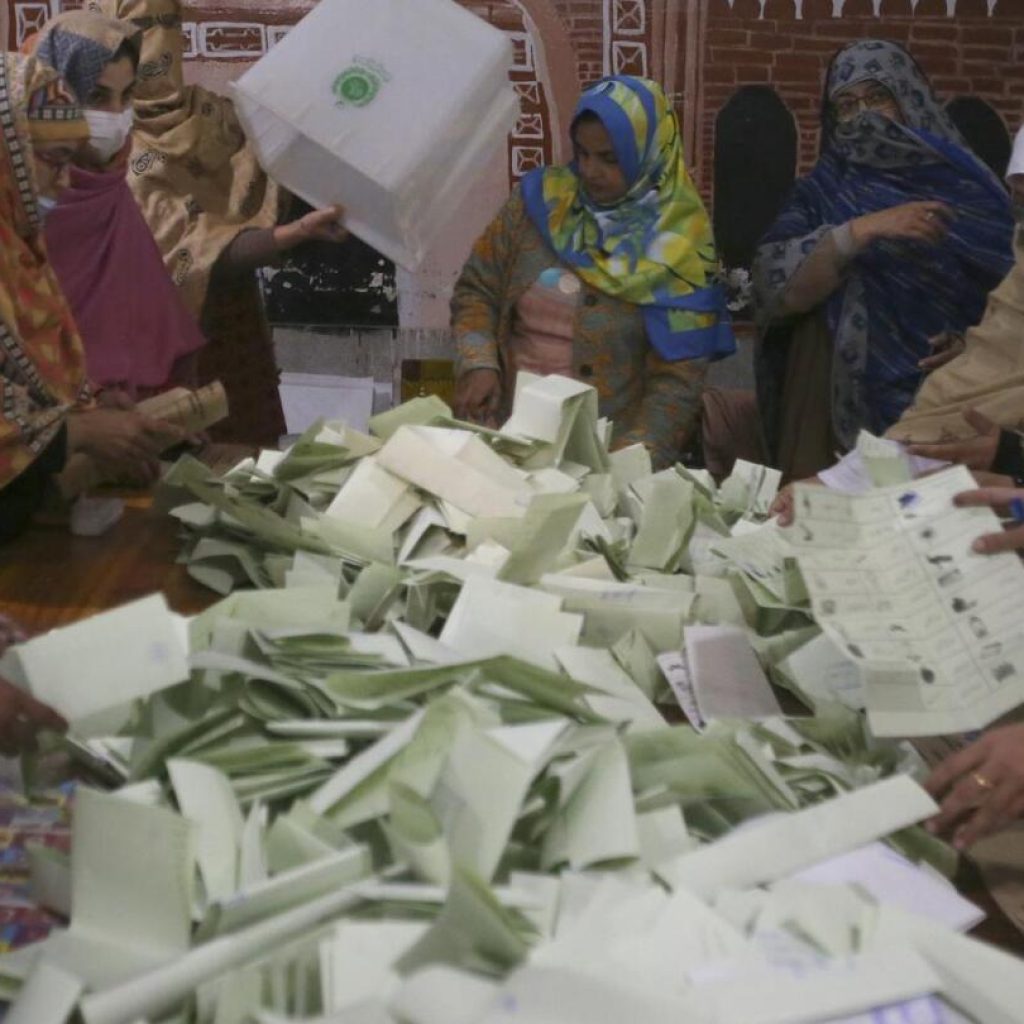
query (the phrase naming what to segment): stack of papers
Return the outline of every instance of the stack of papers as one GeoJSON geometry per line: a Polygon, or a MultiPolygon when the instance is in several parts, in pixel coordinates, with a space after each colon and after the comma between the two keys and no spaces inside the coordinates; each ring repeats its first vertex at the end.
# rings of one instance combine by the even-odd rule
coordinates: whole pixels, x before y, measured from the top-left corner
{"type": "MultiPolygon", "coordinates": [[[[926,769],[915,749],[875,728],[887,691],[876,670],[893,671],[873,631],[893,622],[913,626],[929,554],[949,555],[961,576],[949,585],[994,636],[1010,641],[995,613],[1017,576],[997,560],[991,595],[964,551],[990,520],[953,513],[949,496],[965,482],[956,472],[851,498],[816,487],[797,493],[797,523],[786,532],[762,520],[776,481],[746,465],[721,486],[681,466],[655,475],[642,447],[612,452],[591,391],[573,382],[523,377],[511,425],[493,432],[457,422],[439,399],[421,399],[371,420],[369,435],[334,422],[317,423],[287,452],[264,452],[217,477],[189,459],[172,470],[161,498],[183,525],[189,571],[226,596],[186,624],[154,597],[11,649],[2,669],[71,717],[69,746],[112,791],[79,791],[71,860],[39,859],[40,898],[70,905],[68,929],[0,964],[5,989],[20,990],[20,1019],[132,1024],[139,1020],[409,1022],[692,1020],[717,1024],[895,1019],[1014,1021],[1024,990],[1022,965],[960,936],[980,914],[949,887],[953,852],[919,827],[937,808],[915,781],[926,769]],[[813,715],[783,718],[768,680],[804,696],[813,715]],[[861,564],[899,529],[905,565],[861,564]],[[676,696],[695,727],[667,721],[676,696]]],[[[978,716],[974,677],[943,679],[945,728],[950,707],[978,716]]],[[[901,706],[907,733],[936,709],[901,706]]]]}

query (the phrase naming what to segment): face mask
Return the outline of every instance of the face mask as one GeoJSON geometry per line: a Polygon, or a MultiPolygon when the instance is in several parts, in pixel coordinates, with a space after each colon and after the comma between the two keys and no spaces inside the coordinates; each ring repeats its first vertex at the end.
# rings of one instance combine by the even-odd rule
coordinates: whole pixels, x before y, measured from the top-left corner
{"type": "Polygon", "coordinates": [[[104,111],[86,110],[84,115],[91,133],[90,146],[104,161],[109,161],[121,151],[130,134],[133,122],[133,110],[129,107],[119,114],[104,111]]]}
{"type": "Polygon", "coordinates": [[[42,221],[45,221],[48,216],[56,207],[58,202],[57,199],[41,195],[36,197],[36,204],[39,216],[42,221]]]}

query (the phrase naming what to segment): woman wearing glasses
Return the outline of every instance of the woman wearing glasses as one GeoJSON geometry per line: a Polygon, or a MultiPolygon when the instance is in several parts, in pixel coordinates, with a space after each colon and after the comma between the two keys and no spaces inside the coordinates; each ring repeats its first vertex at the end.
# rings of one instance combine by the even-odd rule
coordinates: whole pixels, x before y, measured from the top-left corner
{"type": "Polygon", "coordinates": [[[935,97],[923,72],[904,48],[886,41],[865,40],[843,48],[829,64],[823,105],[821,158],[810,174],[798,181],[783,211],[762,242],[754,264],[755,308],[760,338],[757,360],[759,401],[769,447],[787,479],[810,477],[834,461],[835,451],[852,447],[861,428],[881,435],[911,402],[940,338],[961,332],[981,319],[986,297],[1012,265],[1012,214],[1005,187],[971,152],[935,97]]]}

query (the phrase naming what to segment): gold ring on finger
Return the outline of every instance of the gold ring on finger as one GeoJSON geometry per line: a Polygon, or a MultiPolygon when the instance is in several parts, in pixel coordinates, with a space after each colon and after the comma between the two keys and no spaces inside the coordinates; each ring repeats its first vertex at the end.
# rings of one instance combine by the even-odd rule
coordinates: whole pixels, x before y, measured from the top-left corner
{"type": "Polygon", "coordinates": [[[994,788],[994,783],[986,776],[979,772],[972,773],[972,778],[978,787],[983,790],[990,790],[994,788]]]}

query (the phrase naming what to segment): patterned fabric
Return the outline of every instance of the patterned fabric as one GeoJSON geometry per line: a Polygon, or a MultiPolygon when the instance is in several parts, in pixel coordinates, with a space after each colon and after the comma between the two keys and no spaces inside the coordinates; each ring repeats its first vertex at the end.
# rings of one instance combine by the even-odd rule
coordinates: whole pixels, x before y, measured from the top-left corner
{"type": "Polygon", "coordinates": [[[88,138],[88,127],[56,72],[33,59],[7,53],[0,64],[0,314],[0,489],[21,474],[54,440],[69,409],[90,399],[81,344],[70,311],[47,259],[40,229],[31,151],[32,140],[63,141],[73,145],[88,138]]]}
{"type": "MultiPolygon", "coordinates": [[[[572,353],[573,375],[593,385],[598,391],[601,413],[614,421],[616,446],[642,442],[650,450],[655,465],[661,468],[678,460],[695,430],[707,361],[702,359],[665,361],[649,343],[642,309],[584,283],[574,319],[572,353]]],[[[458,352],[458,375],[479,368],[505,369],[507,342],[516,328],[517,305],[530,288],[558,262],[558,258],[526,214],[521,194],[516,191],[476,244],[456,285],[452,302],[452,321],[458,352]]],[[[505,395],[512,393],[511,381],[505,379],[505,395]]]]}
{"type": "MultiPolygon", "coordinates": [[[[70,185],[46,220],[45,234],[49,257],[73,312],[85,346],[89,378],[101,388],[117,387],[138,398],[178,383],[194,383],[194,361],[186,358],[206,343],[166,270],[161,254],[127,184],[124,154],[100,173],[72,167],[70,185]],[[193,377],[188,377],[184,367],[190,366],[193,377]]],[[[53,18],[29,44],[38,58],[56,69],[85,106],[103,70],[127,40],[137,45],[141,34],[135,26],[91,11],[74,11],[53,18]]]]}
{"type": "Polygon", "coordinates": [[[90,8],[130,22],[143,29],[140,67],[134,102],[135,121],[128,179],[171,273],[193,315],[199,318],[207,297],[212,271],[220,256],[243,229],[273,227],[278,217],[278,188],[263,172],[246,140],[230,100],[199,87],[184,85],[180,0],[91,0],[90,8]]]}
{"type": "Polygon", "coordinates": [[[181,0],[88,0],[88,8],[129,21],[143,31],[141,59],[134,103],[135,119],[128,182],[159,247],[166,267],[209,343],[199,353],[199,383],[219,378],[225,386],[231,410],[230,418],[210,433],[219,440],[273,445],[285,431],[271,337],[255,273],[213,274],[222,255],[241,232],[276,225],[280,200],[279,187],[262,172],[229,99],[184,82],[181,0]]]}
{"type": "Polygon", "coordinates": [[[659,84],[646,79],[618,76],[604,79],[584,92],[573,117],[593,112],[608,132],[630,189],[613,208],[596,206],[585,193],[574,165],[539,169],[523,180],[522,193],[530,219],[549,245],[588,285],[607,295],[642,308],[650,343],[665,359],[720,358],[736,351],[722,288],[714,281],[718,268],[710,220],[686,170],[677,120],[659,84]]]}
{"type": "Polygon", "coordinates": [[[973,437],[976,433],[962,415],[969,409],[975,409],[1004,429],[1024,430],[1024,273],[1024,235],[1018,232],[1016,243],[1016,263],[1005,279],[989,296],[987,308],[979,324],[966,332],[964,352],[929,375],[911,405],[889,431],[889,436],[902,440],[924,442],[973,437]]]}
{"type": "Polygon", "coordinates": [[[880,81],[893,93],[903,115],[903,125],[870,110],[838,126],[826,111],[823,125],[824,153],[811,174],[798,181],[786,206],[760,246],[754,265],[755,307],[763,344],[759,352],[759,385],[771,441],[780,386],[785,373],[788,326],[777,319],[791,277],[831,230],[865,214],[920,200],[944,201],[956,214],[946,241],[936,246],[901,240],[877,241],[854,258],[843,283],[813,315],[823,316],[833,344],[831,409],[834,433],[840,445],[851,448],[861,427],[882,434],[910,404],[922,378],[917,362],[929,352],[928,338],[945,330],[963,331],[981,317],[986,295],[1008,271],[1012,261],[1010,205],[1003,185],[966,149],[911,56],[895,44],[868,40],[843,49],[830,66],[826,92],[829,101],[847,86],[870,80],[880,81]]]}
{"type": "Polygon", "coordinates": [[[79,10],[61,14],[47,22],[39,34],[26,42],[26,47],[44,63],[58,70],[81,104],[87,104],[106,66],[125,42],[131,42],[138,46],[141,35],[140,29],[130,23],[107,17],[96,12],[79,10]]]}

